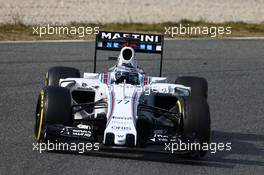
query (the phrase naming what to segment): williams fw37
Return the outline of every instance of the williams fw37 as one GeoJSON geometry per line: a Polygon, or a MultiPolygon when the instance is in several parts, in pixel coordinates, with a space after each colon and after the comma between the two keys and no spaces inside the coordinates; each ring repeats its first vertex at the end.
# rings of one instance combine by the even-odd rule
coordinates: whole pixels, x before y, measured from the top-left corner
{"type": "Polygon", "coordinates": [[[207,150],[202,149],[201,145],[210,144],[210,114],[207,99],[208,86],[206,79],[199,77],[185,76],[177,77],[174,83],[169,83],[166,78],[162,76],[163,46],[163,35],[157,35],[101,31],[96,35],[94,62],[94,72],[81,75],[78,69],[67,67],[53,67],[48,70],[46,76],[46,86],[42,89],[38,99],[35,118],[35,135],[38,143],[54,142],[73,143],[97,143],[99,147],[98,151],[118,151],[122,150],[131,151],[136,151],[171,154],[171,152],[168,146],[178,144],[192,144],[197,148],[174,151],[177,155],[181,155],[193,158],[201,157],[205,156],[207,150]],[[144,70],[137,65],[136,53],[145,53],[160,54],[160,77],[149,76],[144,70]],[[97,50],[114,51],[119,51],[116,65],[101,73],[96,73],[97,50]]]}

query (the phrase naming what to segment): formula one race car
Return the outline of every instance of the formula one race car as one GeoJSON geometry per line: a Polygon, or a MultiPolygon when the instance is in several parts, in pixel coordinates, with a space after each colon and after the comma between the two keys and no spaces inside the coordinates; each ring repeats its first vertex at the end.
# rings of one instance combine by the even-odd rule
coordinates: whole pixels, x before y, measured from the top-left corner
{"type": "Polygon", "coordinates": [[[166,153],[175,153],[191,157],[202,157],[206,154],[207,150],[201,149],[203,145],[209,144],[210,138],[210,120],[209,107],[207,101],[207,95],[208,87],[207,82],[204,78],[187,76],[178,77],[174,83],[167,83],[166,78],[161,76],[162,72],[163,48],[163,35],[158,35],[101,31],[96,35],[94,65],[94,73],[84,73],[82,77],[78,69],[67,67],[54,67],[48,70],[46,77],[46,86],[42,89],[38,99],[35,118],[35,134],[37,141],[42,143],[59,141],[67,143],[78,142],[90,142],[99,144],[99,151],[116,151],[121,150],[166,153]],[[147,53],[160,54],[160,77],[153,77],[149,76],[138,66],[135,54],[136,52],[147,53]],[[96,73],[97,50],[120,51],[116,65],[103,73],[96,73]],[[181,144],[185,144],[185,149],[181,149],[181,144]]]}

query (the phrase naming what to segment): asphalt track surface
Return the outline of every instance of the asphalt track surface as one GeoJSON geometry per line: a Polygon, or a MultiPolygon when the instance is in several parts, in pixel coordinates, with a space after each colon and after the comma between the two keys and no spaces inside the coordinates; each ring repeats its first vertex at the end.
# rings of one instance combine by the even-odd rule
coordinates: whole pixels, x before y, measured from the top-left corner
{"type": "MultiPolygon", "coordinates": [[[[164,57],[164,74],[172,81],[179,75],[193,75],[206,77],[209,84],[209,96],[208,100],[210,105],[212,125],[212,142],[232,142],[232,151],[219,151],[214,154],[209,153],[203,161],[193,161],[179,160],[171,156],[141,155],[143,157],[119,158],[85,155],[54,153],[40,153],[32,150],[34,140],[33,131],[35,106],[38,94],[44,83],[44,75],[48,68],[58,65],[78,67],[81,71],[92,71],[93,42],[12,43],[0,43],[0,137],[1,141],[0,148],[0,174],[125,174],[129,175],[142,174],[262,174],[264,169],[264,119],[264,40],[177,40],[175,41],[166,41],[164,57]]],[[[153,73],[158,72],[158,61],[157,56],[149,56],[140,60],[140,66],[153,73]]],[[[111,66],[115,63],[107,60],[102,53],[98,64],[101,69],[111,66]]]]}

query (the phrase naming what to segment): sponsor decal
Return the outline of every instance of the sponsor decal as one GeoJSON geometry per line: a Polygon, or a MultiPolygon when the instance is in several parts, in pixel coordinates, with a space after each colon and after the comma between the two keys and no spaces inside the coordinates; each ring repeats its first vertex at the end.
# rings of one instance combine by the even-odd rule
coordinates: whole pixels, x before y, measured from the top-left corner
{"type": "Polygon", "coordinates": [[[147,50],[152,50],[152,45],[147,45],[147,50]]]}
{"type": "Polygon", "coordinates": [[[156,48],[157,51],[161,51],[162,46],[161,45],[157,45],[156,48]]]}
{"type": "Polygon", "coordinates": [[[125,135],[116,134],[118,135],[115,135],[119,138],[124,138],[125,135]]]}
{"type": "Polygon", "coordinates": [[[127,125],[131,123],[131,121],[127,120],[113,120],[112,118],[111,123],[114,124],[123,125],[127,125]]]}
{"type": "Polygon", "coordinates": [[[128,46],[134,48],[136,52],[155,53],[161,53],[162,49],[163,36],[162,35],[144,34],[128,33],[120,32],[99,32],[96,37],[97,37],[97,46],[96,44],[97,49],[106,50],[118,50],[123,47],[128,46]]]}
{"type": "Polygon", "coordinates": [[[126,131],[130,131],[131,129],[131,127],[127,126],[112,126],[111,128],[114,130],[119,130],[126,131]]]}
{"type": "Polygon", "coordinates": [[[150,140],[154,142],[168,142],[169,140],[169,136],[160,134],[154,134],[154,137],[151,139],[150,140]]]}
{"type": "Polygon", "coordinates": [[[77,126],[77,127],[82,129],[93,130],[94,128],[94,126],[92,125],[88,125],[80,124],[78,125],[77,126]]]}
{"type": "Polygon", "coordinates": [[[120,47],[118,42],[114,42],[113,45],[114,48],[119,48],[120,47]]]}
{"type": "Polygon", "coordinates": [[[73,129],[72,131],[72,135],[77,136],[91,137],[92,133],[93,132],[85,130],[77,129],[73,129]]]}
{"type": "Polygon", "coordinates": [[[158,35],[139,34],[127,33],[123,33],[107,32],[102,32],[101,35],[101,39],[116,40],[114,39],[123,38],[132,38],[140,40],[142,42],[152,42],[156,43],[161,42],[161,37],[158,35]]]}
{"type": "Polygon", "coordinates": [[[68,127],[63,128],[60,132],[61,135],[66,135],[79,136],[88,137],[90,138],[92,136],[92,132],[88,130],[84,129],[75,129],[68,127]]]}
{"type": "Polygon", "coordinates": [[[166,134],[167,132],[168,131],[164,129],[160,129],[158,130],[154,130],[154,134],[166,134]]]}
{"type": "Polygon", "coordinates": [[[113,116],[112,119],[121,120],[132,120],[132,117],[127,117],[117,116],[113,116]]]}
{"type": "Polygon", "coordinates": [[[146,45],[144,44],[140,44],[140,49],[146,50],[145,49],[146,45]]]}
{"type": "Polygon", "coordinates": [[[103,47],[103,42],[98,42],[97,45],[97,47],[103,47]]]}
{"type": "Polygon", "coordinates": [[[112,42],[107,42],[106,45],[107,48],[112,48],[112,42]]]}

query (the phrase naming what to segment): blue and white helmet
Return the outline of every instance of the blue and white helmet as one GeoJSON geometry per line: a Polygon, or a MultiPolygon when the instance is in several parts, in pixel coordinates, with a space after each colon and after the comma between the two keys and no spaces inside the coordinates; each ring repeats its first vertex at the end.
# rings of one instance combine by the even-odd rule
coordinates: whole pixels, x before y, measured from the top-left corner
{"type": "Polygon", "coordinates": [[[133,69],[137,69],[137,62],[135,56],[135,52],[133,48],[131,47],[127,47],[127,46],[122,48],[119,55],[118,60],[117,66],[122,66],[133,69]]]}

